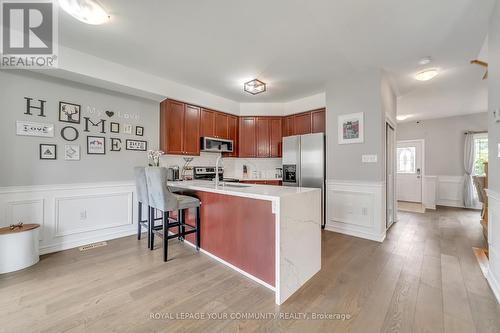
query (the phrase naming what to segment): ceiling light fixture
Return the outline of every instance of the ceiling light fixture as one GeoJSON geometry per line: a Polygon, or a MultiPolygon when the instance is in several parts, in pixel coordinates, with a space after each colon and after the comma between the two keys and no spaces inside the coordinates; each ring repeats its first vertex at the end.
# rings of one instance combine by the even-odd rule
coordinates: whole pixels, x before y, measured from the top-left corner
{"type": "Polygon", "coordinates": [[[396,119],[399,121],[403,121],[411,117],[411,115],[397,115],[396,119]]]}
{"type": "Polygon", "coordinates": [[[98,25],[103,24],[109,21],[110,17],[106,12],[102,6],[95,0],[59,0],[59,4],[63,10],[78,20],[84,23],[94,25],[98,25]]]}
{"type": "Polygon", "coordinates": [[[429,69],[419,72],[415,75],[415,79],[419,81],[428,81],[436,77],[439,73],[437,69],[429,69]]]}
{"type": "Polygon", "coordinates": [[[254,79],[245,83],[244,84],[244,91],[245,91],[253,95],[255,95],[266,91],[266,84],[258,79],[254,79]]]}
{"type": "Polygon", "coordinates": [[[428,65],[430,62],[431,64],[432,58],[429,56],[423,58],[417,63],[420,65],[428,65]]]}

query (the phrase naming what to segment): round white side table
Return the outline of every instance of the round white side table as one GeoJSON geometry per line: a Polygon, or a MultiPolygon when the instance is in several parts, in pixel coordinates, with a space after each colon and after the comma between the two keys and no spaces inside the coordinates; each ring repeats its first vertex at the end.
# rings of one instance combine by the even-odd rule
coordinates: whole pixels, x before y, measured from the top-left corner
{"type": "Polygon", "coordinates": [[[12,230],[8,227],[0,228],[0,274],[16,271],[30,266],[36,264],[39,260],[39,234],[40,224],[26,224],[21,227],[12,230]]]}

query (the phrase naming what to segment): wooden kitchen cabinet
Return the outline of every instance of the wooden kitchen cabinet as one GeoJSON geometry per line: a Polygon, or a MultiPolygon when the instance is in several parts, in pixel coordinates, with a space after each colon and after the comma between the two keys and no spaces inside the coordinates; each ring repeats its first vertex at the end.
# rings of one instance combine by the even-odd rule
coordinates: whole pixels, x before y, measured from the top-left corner
{"type": "Polygon", "coordinates": [[[315,110],[311,112],[312,129],[312,133],[325,133],[325,109],[318,109],[320,110],[315,110]]]}
{"type": "Polygon", "coordinates": [[[278,179],[274,180],[240,180],[240,183],[247,184],[266,185],[282,186],[282,181],[278,179]]]}
{"type": "Polygon", "coordinates": [[[164,100],[160,106],[160,149],[168,154],[185,155],[199,155],[200,151],[199,143],[200,131],[200,108],[180,102],[172,100],[164,100]]]}
{"type": "Polygon", "coordinates": [[[283,118],[279,117],[269,119],[270,137],[270,157],[282,157],[282,137],[283,139],[282,130],[282,119],[283,118]]]}
{"type": "Polygon", "coordinates": [[[236,116],[228,115],[228,139],[233,141],[233,152],[231,153],[225,153],[224,156],[227,157],[237,157],[239,156],[238,151],[238,136],[239,130],[238,117],[236,116]]]}
{"type": "Polygon", "coordinates": [[[290,116],[284,117],[283,122],[283,137],[290,136],[294,135],[294,116],[292,115],[290,116]]]}
{"type": "Polygon", "coordinates": [[[310,134],[311,132],[311,112],[305,112],[307,113],[302,113],[294,116],[294,134],[292,135],[297,135],[310,134]]]}
{"type": "Polygon", "coordinates": [[[256,117],[240,117],[239,126],[239,157],[256,157],[256,117]]]}
{"type": "Polygon", "coordinates": [[[270,119],[263,117],[258,117],[256,120],[256,140],[257,148],[256,146],[257,155],[256,157],[270,157],[270,119]]]}
{"type": "Polygon", "coordinates": [[[228,133],[228,115],[218,112],[215,115],[215,137],[218,138],[227,139],[229,138],[228,133]]]}
{"type": "Polygon", "coordinates": [[[215,130],[216,112],[214,111],[202,108],[201,110],[200,123],[200,136],[203,137],[214,137],[215,135],[215,130]]]}

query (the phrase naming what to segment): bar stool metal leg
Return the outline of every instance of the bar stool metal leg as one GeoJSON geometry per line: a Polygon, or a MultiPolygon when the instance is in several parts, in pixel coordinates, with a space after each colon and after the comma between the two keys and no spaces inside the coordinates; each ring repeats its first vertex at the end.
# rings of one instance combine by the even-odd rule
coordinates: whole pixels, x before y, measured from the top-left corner
{"type": "Polygon", "coordinates": [[[154,248],[154,237],[153,230],[155,222],[155,209],[151,207],[150,208],[150,215],[151,217],[150,222],[148,226],[148,233],[150,238],[150,242],[149,246],[150,250],[153,250],[154,248]]]}
{"type": "Polygon", "coordinates": [[[142,218],[142,202],[138,202],[138,217],[137,221],[138,225],[138,230],[137,239],[140,240],[141,240],[142,225],[141,226],[142,218]]]}
{"type": "Polygon", "coordinates": [[[169,212],[164,212],[162,221],[163,223],[163,230],[162,228],[163,234],[163,261],[166,262],[168,257],[168,230],[169,216],[169,212]]]}
{"type": "Polygon", "coordinates": [[[148,244],[148,248],[151,248],[151,239],[152,235],[151,228],[151,207],[148,206],[148,215],[147,226],[148,244]]]}
{"type": "Polygon", "coordinates": [[[200,243],[200,206],[196,207],[196,250],[199,251],[200,243]]]}

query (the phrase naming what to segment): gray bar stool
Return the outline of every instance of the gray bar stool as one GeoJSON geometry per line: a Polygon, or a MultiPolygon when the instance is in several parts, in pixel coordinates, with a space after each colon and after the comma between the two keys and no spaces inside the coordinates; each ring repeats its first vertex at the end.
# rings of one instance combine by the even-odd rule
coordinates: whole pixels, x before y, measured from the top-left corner
{"type": "Polygon", "coordinates": [[[142,232],[142,227],[147,228],[148,240],[148,248],[152,247],[151,246],[151,210],[149,204],[148,191],[145,171],[145,167],[135,167],[134,170],[136,190],[137,199],[138,203],[138,223],[137,239],[140,240],[142,232]],[[148,206],[148,213],[147,220],[142,220],[142,215],[144,206],[148,206]]]}
{"type": "Polygon", "coordinates": [[[161,231],[152,226],[151,241],[151,249],[154,244],[154,237],[155,233],[161,234],[163,241],[164,261],[167,261],[168,251],[168,239],[176,238],[183,239],[187,234],[196,233],[196,250],[199,251],[200,241],[200,200],[194,197],[172,193],[167,184],[167,169],[162,167],[145,167],[147,183],[149,204],[152,210],[156,209],[162,212],[162,227],[161,231]],[[185,223],[183,213],[183,209],[196,208],[196,225],[194,226],[185,223]],[[178,220],[173,220],[169,218],[169,213],[173,211],[179,211],[178,220]],[[177,226],[177,234],[168,235],[169,229],[177,226]]]}

